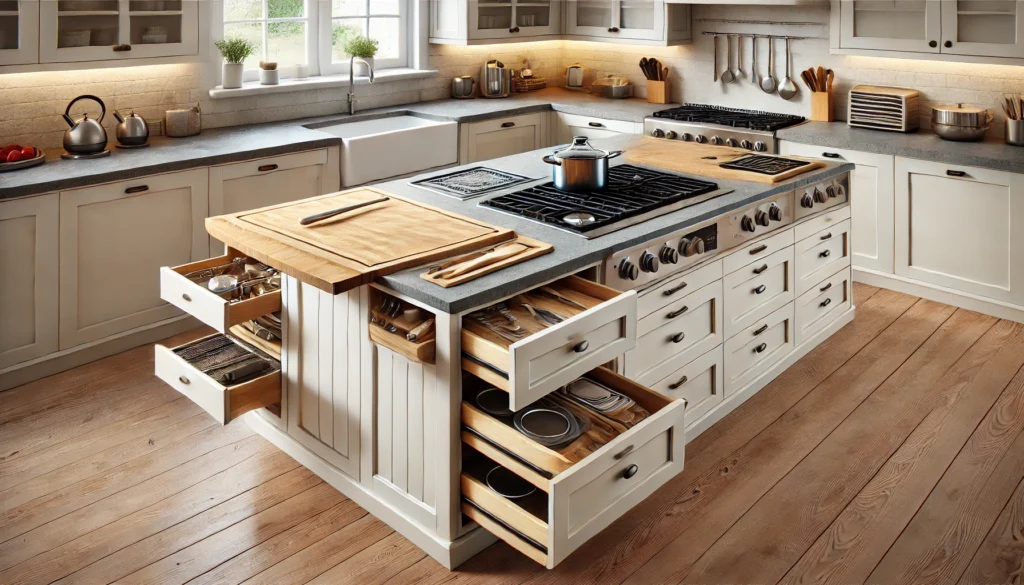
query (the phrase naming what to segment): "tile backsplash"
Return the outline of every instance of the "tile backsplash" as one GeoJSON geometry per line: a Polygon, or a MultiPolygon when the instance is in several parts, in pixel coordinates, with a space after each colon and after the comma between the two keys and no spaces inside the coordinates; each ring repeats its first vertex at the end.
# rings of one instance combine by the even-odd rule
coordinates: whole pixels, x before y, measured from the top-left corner
{"type": "MultiPolygon", "coordinates": [[[[537,75],[547,78],[549,86],[562,84],[564,67],[579,61],[588,70],[588,77],[623,74],[634,83],[636,96],[645,96],[645,82],[637,65],[641,56],[655,56],[670,68],[670,98],[674,100],[809,115],[810,95],[799,79],[800,70],[819,65],[836,71],[837,117],[844,120],[848,89],[860,83],[913,87],[923,95],[922,127],[927,127],[931,104],[965,102],[991,108],[998,118],[991,135],[1002,136],[1000,103],[1005,92],[1024,93],[1024,67],[833,55],[829,54],[829,7],[790,7],[744,6],[739,16],[737,6],[710,5],[693,7],[694,43],[676,47],[650,47],[571,41],[558,41],[466,47],[430,45],[430,64],[440,72],[436,77],[358,87],[359,110],[447,98],[452,76],[477,74],[484,59],[497,58],[518,69],[527,61],[537,75]],[[743,43],[740,79],[731,85],[713,81],[712,38],[703,31],[788,35],[814,38],[792,41],[793,60],[792,75],[802,91],[792,102],[762,92],[750,83],[750,39],[743,43]],[[788,25],[742,24],[726,20],[800,22],[788,25]]],[[[0,74],[0,103],[6,104],[0,122],[0,144],[15,142],[48,147],[60,146],[65,125],[60,116],[69,101],[80,94],[93,94],[103,99],[109,109],[134,109],[149,120],[161,120],[164,111],[201,103],[205,128],[248,124],[341,113],[346,109],[344,88],[240,98],[209,100],[202,64],[181,64],[65,72],[0,74]]],[[[768,68],[768,40],[759,40],[759,68],[762,76],[768,68]]],[[[776,77],[784,75],[784,42],[776,42],[776,77]]],[[[98,111],[95,105],[84,101],[76,106],[75,114],[98,111]]],[[[725,39],[720,39],[720,72],[725,66],[725,39]]],[[[103,123],[111,127],[116,123],[109,114],[103,123]]]]}

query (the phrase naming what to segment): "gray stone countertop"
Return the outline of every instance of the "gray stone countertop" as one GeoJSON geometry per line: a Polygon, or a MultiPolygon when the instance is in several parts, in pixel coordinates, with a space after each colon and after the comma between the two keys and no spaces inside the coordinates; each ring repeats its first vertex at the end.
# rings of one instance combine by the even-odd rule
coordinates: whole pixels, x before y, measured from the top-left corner
{"type": "Polygon", "coordinates": [[[47,150],[47,163],[34,168],[0,174],[0,199],[30,195],[192,168],[249,160],[339,144],[341,139],[316,130],[314,127],[342,121],[355,121],[406,114],[432,119],[470,122],[510,115],[549,110],[637,123],[655,111],[667,108],[673,104],[652,104],[640,99],[611,100],[557,88],[550,88],[527,94],[515,94],[505,99],[440,100],[357,112],[356,116],[340,115],[255,125],[204,130],[200,135],[182,138],[152,137],[148,148],[124,150],[115,148],[113,139],[108,145],[112,152],[110,156],[98,159],[69,161],[60,158],[61,149],[47,150]]]}
{"type": "Polygon", "coordinates": [[[933,133],[925,131],[907,134],[849,127],[845,122],[809,122],[778,131],[778,139],[830,148],[844,149],[933,161],[958,166],[971,166],[1020,173],[1024,173],[1024,148],[1006,144],[1001,140],[988,140],[981,142],[956,142],[944,140],[933,133]]]}
{"type": "MultiPolygon", "coordinates": [[[[734,209],[852,170],[854,166],[848,163],[829,163],[829,167],[773,185],[742,181],[717,181],[721,188],[732,189],[731,193],[589,240],[575,234],[478,205],[483,200],[508,192],[525,188],[523,184],[477,198],[463,201],[412,185],[410,181],[453,172],[448,169],[411,178],[374,185],[383,190],[496,225],[513,229],[519,233],[554,245],[553,252],[509,267],[463,284],[446,289],[422,279],[423,265],[379,279],[388,287],[439,310],[454,314],[495,301],[519,291],[574,272],[601,261],[613,252],[665,235],[734,209]]],[[[540,150],[489,161],[486,166],[529,177],[541,182],[551,180],[550,167],[541,161],[541,156],[550,149],[540,150]]],[[[613,149],[627,149],[644,137],[624,135],[595,141],[597,147],[613,149]]],[[[619,158],[612,164],[623,164],[619,158]]]]}

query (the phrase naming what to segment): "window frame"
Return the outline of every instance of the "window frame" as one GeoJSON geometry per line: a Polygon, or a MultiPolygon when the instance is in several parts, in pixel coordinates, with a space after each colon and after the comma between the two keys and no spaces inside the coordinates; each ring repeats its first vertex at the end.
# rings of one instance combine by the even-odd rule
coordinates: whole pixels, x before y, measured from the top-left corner
{"type": "Polygon", "coordinates": [[[410,67],[409,49],[410,40],[413,36],[410,14],[411,9],[410,0],[398,0],[399,6],[399,14],[395,15],[385,14],[370,14],[370,7],[373,0],[364,0],[366,4],[366,15],[347,17],[333,17],[331,0],[319,0],[321,13],[320,22],[320,37],[326,40],[319,45],[320,52],[319,56],[320,74],[325,75],[349,73],[349,61],[333,62],[331,40],[333,36],[333,21],[338,20],[357,20],[361,19],[367,21],[367,35],[369,31],[369,20],[374,17],[383,18],[397,18],[400,32],[399,43],[399,57],[394,59],[374,58],[374,71],[379,70],[410,67]]]}
{"type": "MultiPolygon", "coordinates": [[[[220,27],[220,38],[224,38],[226,27],[233,24],[258,23],[263,24],[262,47],[265,52],[268,46],[269,24],[281,22],[301,22],[306,24],[306,65],[311,76],[320,74],[316,62],[319,28],[317,24],[317,10],[320,0],[304,0],[304,6],[305,16],[297,17],[271,18],[267,16],[255,19],[231,20],[226,20],[223,5],[219,7],[220,27]]],[[[280,78],[294,78],[297,74],[296,64],[279,63],[280,78]]],[[[252,81],[258,79],[258,68],[253,69],[245,69],[243,73],[243,81],[252,81]]],[[[261,0],[263,7],[263,15],[269,15],[269,0],[261,0]]]]}

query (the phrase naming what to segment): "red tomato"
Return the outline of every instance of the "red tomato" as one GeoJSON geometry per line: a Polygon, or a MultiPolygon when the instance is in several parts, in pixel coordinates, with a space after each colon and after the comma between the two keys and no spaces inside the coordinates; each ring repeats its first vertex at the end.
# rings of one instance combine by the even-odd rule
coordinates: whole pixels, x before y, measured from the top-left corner
{"type": "Polygon", "coordinates": [[[21,145],[8,145],[0,149],[0,159],[5,160],[9,153],[15,150],[21,150],[21,145]]]}
{"type": "Polygon", "coordinates": [[[10,163],[17,162],[23,159],[22,151],[18,150],[13,150],[8,153],[6,158],[6,162],[10,163]]]}
{"type": "Polygon", "coordinates": [[[35,147],[27,146],[21,149],[22,158],[26,159],[30,159],[36,157],[37,153],[35,147]]]}

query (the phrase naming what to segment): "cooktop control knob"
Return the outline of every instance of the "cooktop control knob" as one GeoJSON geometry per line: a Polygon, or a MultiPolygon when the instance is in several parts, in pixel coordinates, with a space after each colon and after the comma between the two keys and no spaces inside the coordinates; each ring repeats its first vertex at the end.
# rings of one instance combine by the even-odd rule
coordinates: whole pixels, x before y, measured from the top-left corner
{"type": "Polygon", "coordinates": [[[660,129],[655,129],[651,132],[651,136],[658,138],[660,138],[664,136],[664,132],[660,129]]]}
{"type": "Polygon", "coordinates": [[[757,229],[754,222],[749,216],[745,215],[741,218],[740,224],[741,230],[749,232],[753,232],[757,229]]]}
{"type": "Polygon", "coordinates": [[[667,244],[659,251],[659,257],[662,262],[666,264],[676,264],[679,259],[679,253],[677,249],[667,244]]]}
{"type": "Polygon", "coordinates": [[[707,138],[703,135],[698,134],[694,139],[695,142],[698,143],[702,144],[708,142],[707,138]]]}
{"type": "Polygon", "coordinates": [[[722,138],[721,140],[717,135],[711,137],[710,142],[711,145],[718,145],[722,142],[722,138]]]}
{"type": "Polygon", "coordinates": [[[703,254],[705,250],[705,244],[702,238],[698,237],[692,238],[682,238],[680,241],[679,248],[684,257],[691,257],[695,255],[703,254]]]}
{"type": "Polygon", "coordinates": [[[776,203],[772,203],[770,207],[768,212],[770,220],[775,221],[782,221],[783,217],[782,209],[776,203]]]}
{"type": "Polygon", "coordinates": [[[755,223],[762,226],[767,227],[770,223],[769,214],[762,210],[757,210],[755,214],[755,223]]]}
{"type": "Polygon", "coordinates": [[[694,140],[694,136],[690,133],[684,132],[681,136],[681,140],[689,142],[694,140]]]}
{"type": "Polygon", "coordinates": [[[767,146],[765,143],[761,141],[757,141],[754,145],[754,150],[758,152],[764,152],[767,150],[767,146]]]}
{"type": "Polygon", "coordinates": [[[635,265],[628,259],[624,259],[621,263],[619,269],[619,277],[625,280],[636,280],[639,276],[639,271],[636,265],[635,265]]]}
{"type": "Polygon", "coordinates": [[[752,143],[748,140],[745,139],[740,142],[740,147],[748,150],[752,150],[754,147],[753,143],[752,143]]]}
{"type": "Polygon", "coordinates": [[[823,203],[827,202],[828,196],[816,187],[814,190],[813,195],[814,201],[818,203],[823,203]]]}
{"type": "Polygon", "coordinates": [[[805,193],[801,198],[800,202],[802,207],[807,208],[813,208],[814,204],[814,199],[810,193],[805,193]]]}
{"type": "Polygon", "coordinates": [[[659,268],[659,260],[654,254],[645,251],[640,258],[640,270],[647,273],[657,272],[659,268]]]}
{"type": "Polygon", "coordinates": [[[732,147],[736,147],[739,143],[733,138],[727,138],[725,141],[726,146],[732,147]]]}
{"type": "Polygon", "coordinates": [[[675,131],[666,131],[665,137],[668,139],[676,139],[678,135],[675,131]]]}

